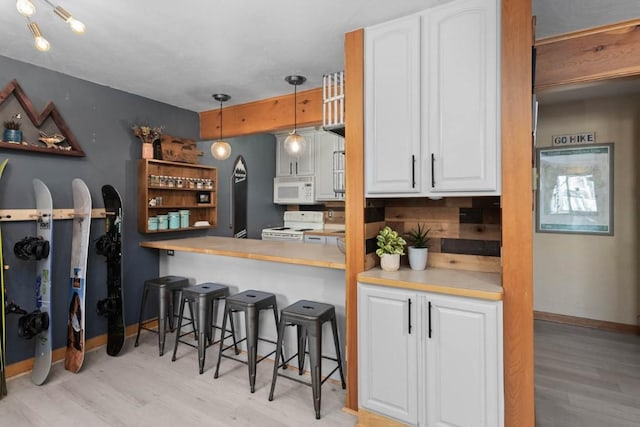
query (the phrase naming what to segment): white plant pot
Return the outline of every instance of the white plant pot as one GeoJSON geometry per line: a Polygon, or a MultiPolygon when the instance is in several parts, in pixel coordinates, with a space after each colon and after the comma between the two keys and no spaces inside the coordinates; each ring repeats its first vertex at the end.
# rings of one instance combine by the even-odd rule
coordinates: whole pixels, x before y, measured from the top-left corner
{"type": "Polygon", "coordinates": [[[424,270],[427,265],[428,252],[428,248],[418,248],[410,246],[408,249],[408,257],[411,270],[424,270]]]}
{"type": "Polygon", "coordinates": [[[399,270],[400,262],[400,254],[384,254],[380,259],[380,263],[382,270],[387,271],[395,271],[399,270]]]}

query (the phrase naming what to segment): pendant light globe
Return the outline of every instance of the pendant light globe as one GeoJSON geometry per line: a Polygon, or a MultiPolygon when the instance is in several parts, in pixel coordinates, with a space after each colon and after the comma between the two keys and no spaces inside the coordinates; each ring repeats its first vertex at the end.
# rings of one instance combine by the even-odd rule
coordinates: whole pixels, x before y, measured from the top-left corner
{"type": "Polygon", "coordinates": [[[290,75],[285,77],[285,81],[294,86],[294,129],[287,137],[284,142],[284,149],[291,157],[299,157],[306,151],[306,140],[301,135],[297,133],[297,86],[302,84],[306,81],[306,77],[298,75],[290,75]]]}
{"type": "Polygon", "coordinates": [[[219,124],[220,132],[220,137],[218,141],[214,142],[211,146],[210,150],[213,157],[218,160],[225,160],[230,157],[231,153],[231,148],[230,144],[222,139],[222,109],[223,111],[222,103],[227,101],[232,98],[226,94],[213,94],[212,96],[215,100],[220,102],[220,120],[219,124]]]}

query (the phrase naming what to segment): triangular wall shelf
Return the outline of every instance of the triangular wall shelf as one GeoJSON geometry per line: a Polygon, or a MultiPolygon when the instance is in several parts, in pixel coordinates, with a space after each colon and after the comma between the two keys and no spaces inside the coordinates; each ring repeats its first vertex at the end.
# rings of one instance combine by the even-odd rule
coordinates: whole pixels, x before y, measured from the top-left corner
{"type": "Polygon", "coordinates": [[[80,157],[84,157],[85,155],[76,138],[69,128],[56,107],[53,102],[49,102],[38,115],[32,103],[16,80],[14,78],[0,93],[0,106],[13,94],[17,100],[35,128],[40,129],[47,119],[51,119],[59,131],[64,137],[68,145],[69,149],[48,148],[43,146],[30,145],[11,143],[0,141],[0,148],[4,148],[35,152],[80,157]]]}

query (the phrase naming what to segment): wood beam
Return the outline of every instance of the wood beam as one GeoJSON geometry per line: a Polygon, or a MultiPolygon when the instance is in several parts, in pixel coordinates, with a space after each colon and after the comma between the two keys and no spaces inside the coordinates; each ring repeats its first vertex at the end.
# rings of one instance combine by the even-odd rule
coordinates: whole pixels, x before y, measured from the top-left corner
{"type": "Polygon", "coordinates": [[[562,35],[538,40],[536,44],[536,77],[535,88],[536,92],[550,89],[558,86],[570,84],[587,83],[609,79],[640,75],[640,19],[623,22],[570,33],[562,35]]]}
{"type": "Polygon", "coordinates": [[[535,422],[534,400],[534,353],[533,320],[532,217],[532,176],[531,171],[533,154],[532,139],[531,89],[532,71],[531,45],[532,41],[531,0],[502,0],[502,84],[501,88],[502,108],[502,240],[503,244],[502,259],[502,280],[504,291],[504,354],[505,426],[533,427],[535,422]]]}
{"type": "MultiPolygon", "coordinates": [[[[294,94],[280,96],[232,106],[223,108],[223,138],[233,137],[292,129],[294,124],[294,94]]],[[[322,124],[322,87],[298,92],[297,95],[297,128],[322,124]]],[[[209,139],[218,139],[220,135],[220,109],[200,112],[200,138],[204,140],[209,139]]]]}
{"type": "Polygon", "coordinates": [[[358,375],[357,292],[357,274],[365,270],[365,233],[364,162],[364,30],[360,29],[345,34],[345,75],[347,79],[345,86],[345,163],[345,227],[347,231],[346,248],[346,271],[345,275],[346,301],[346,331],[347,393],[345,407],[354,410],[358,410],[358,375]]]}

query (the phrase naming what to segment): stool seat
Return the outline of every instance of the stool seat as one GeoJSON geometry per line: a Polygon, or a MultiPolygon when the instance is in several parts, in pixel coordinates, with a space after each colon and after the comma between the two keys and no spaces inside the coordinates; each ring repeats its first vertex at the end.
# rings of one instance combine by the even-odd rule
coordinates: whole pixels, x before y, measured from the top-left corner
{"type": "Polygon", "coordinates": [[[254,308],[259,310],[272,307],[275,303],[275,295],[270,293],[254,290],[248,290],[228,297],[227,303],[249,308],[254,308]]]}
{"type": "Polygon", "coordinates": [[[305,382],[286,376],[285,377],[311,386],[316,419],[320,419],[321,394],[321,386],[335,371],[339,370],[342,388],[346,387],[343,371],[337,328],[337,324],[334,305],[306,300],[300,300],[282,309],[278,326],[278,338],[276,348],[276,354],[269,400],[273,400],[276,382],[278,375],[278,369],[297,356],[298,361],[299,375],[303,373],[307,342],[309,349],[308,353],[310,361],[311,383],[305,382]],[[283,351],[284,334],[286,326],[297,326],[297,353],[279,365],[278,361],[283,351]],[[322,327],[325,322],[330,322],[333,334],[336,356],[335,358],[322,355],[322,327]],[[337,366],[322,380],[322,358],[337,361],[337,366]]]}
{"type": "Polygon", "coordinates": [[[189,281],[186,277],[169,275],[147,280],[144,283],[143,293],[141,301],[139,316],[138,328],[136,336],[135,347],[139,346],[139,341],[140,333],[142,329],[153,332],[158,334],[159,340],[159,355],[163,356],[166,331],[166,321],[168,320],[170,330],[173,330],[175,313],[174,310],[174,299],[180,296],[182,289],[189,285],[189,281]],[[143,319],[145,306],[149,291],[153,289],[158,290],[158,331],[147,328],[143,319]]]}
{"type": "MultiPolygon", "coordinates": [[[[271,340],[265,339],[258,336],[259,324],[259,314],[261,310],[273,310],[276,327],[278,324],[278,312],[276,298],[274,294],[255,290],[249,290],[227,297],[225,303],[225,310],[222,328],[226,327],[227,318],[232,322],[232,313],[237,312],[244,311],[246,334],[244,338],[233,343],[247,342],[247,361],[241,360],[223,353],[232,346],[224,347],[222,339],[220,342],[220,348],[214,378],[218,378],[221,359],[222,357],[229,358],[248,365],[250,389],[251,393],[255,393],[256,367],[258,363],[275,352],[275,350],[264,356],[259,359],[257,357],[258,340],[276,344],[276,342],[271,340]]],[[[284,363],[284,354],[282,357],[284,363]]]]}
{"type": "MultiPolygon", "coordinates": [[[[221,329],[221,342],[225,337],[225,330],[215,324],[217,317],[219,300],[224,299],[229,295],[229,289],[227,286],[210,282],[187,287],[182,290],[182,296],[179,311],[178,325],[172,360],[175,362],[178,345],[181,342],[190,346],[198,348],[199,373],[203,374],[206,352],[206,348],[215,343],[215,329],[221,329]],[[190,312],[192,317],[191,322],[194,328],[194,332],[196,336],[197,346],[182,340],[183,336],[188,335],[188,333],[182,334],[181,331],[183,326],[185,302],[189,304],[190,312]]],[[[231,320],[231,335],[237,348],[235,337],[233,322],[231,320]]]]}
{"type": "Polygon", "coordinates": [[[329,320],[335,316],[335,307],[329,304],[306,300],[301,300],[282,309],[282,315],[286,315],[288,320],[299,322],[315,322],[319,321],[324,322],[329,320]]]}
{"type": "Polygon", "coordinates": [[[211,282],[206,282],[201,284],[200,284],[183,288],[183,297],[187,296],[194,297],[217,297],[215,296],[225,297],[229,294],[229,290],[227,286],[211,282]]]}

